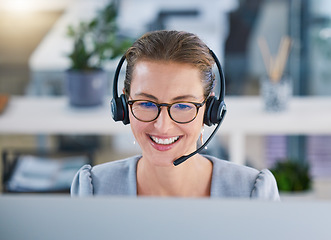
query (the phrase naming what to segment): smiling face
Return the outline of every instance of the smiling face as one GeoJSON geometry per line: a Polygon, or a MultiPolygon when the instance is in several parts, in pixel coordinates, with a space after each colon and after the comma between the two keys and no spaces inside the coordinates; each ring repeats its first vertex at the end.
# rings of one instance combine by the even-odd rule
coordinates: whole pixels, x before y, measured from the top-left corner
{"type": "MultiPolygon", "coordinates": [[[[160,61],[139,61],[136,65],[133,74],[130,92],[130,100],[148,100],[160,103],[171,103],[181,101],[187,101],[201,103],[204,99],[204,91],[201,80],[201,75],[199,69],[195,68],[188,64],[160,61]]],[[[196,143],[202,129],[205,106],[199,109],[197,117],[191,122],[184,124],[180,124],[175,122],[170,118],[166,107],[162,107],[159,117],[155,120],[151,122],[142,122],[136,119],[130,111],[129,117],[132,131],[142,150],[143,158],[158,166],[170,166],[175,160],[183,155],[188,154],[196,150],[196,143]]]]}

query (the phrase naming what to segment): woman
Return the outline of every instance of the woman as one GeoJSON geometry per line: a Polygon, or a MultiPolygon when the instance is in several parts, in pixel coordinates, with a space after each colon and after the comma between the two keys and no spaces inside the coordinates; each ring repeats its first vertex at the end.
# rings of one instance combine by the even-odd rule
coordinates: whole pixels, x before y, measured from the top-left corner
{"type": "Polygon", "coordinates": [[[136,41],[130,49],[126,52],[127,68],[124,91],[129,107],[129,119],[134,136],[142,150],[142,155],[103,164],[92,167],[86,164],[76,175],[72,184],[71,192],[72,196],[105,195],[160,196],[195,197],[239,197],[278,200],[279,198],[276,182],[272,174],[267,170],[260,171],[244,166],[238,165],[209,156],[196,154],[178,166],[174,166],[173,161],[196,150],[197,142],[203,128],[205,104],[208,97],[213,94],[215,78],[212,69],[215,59],[210,55],[209,48],[195,35],[187,32],[167,31],[157,31],[146,34],[136,41]]]}

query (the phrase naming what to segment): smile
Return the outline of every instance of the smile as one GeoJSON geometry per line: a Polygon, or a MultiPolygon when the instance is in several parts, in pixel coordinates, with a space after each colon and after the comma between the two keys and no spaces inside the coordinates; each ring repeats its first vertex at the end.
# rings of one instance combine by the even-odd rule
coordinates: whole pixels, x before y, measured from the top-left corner
{"type": "Polygon", "coordinates": [[[162,138],[158,138],[154,136],[150,136],[150,137],[152,140],[154,142],[161,145],[168,145],[172,144],[178,140],[179,138],[179,136],[175,137],[160,139],[162,138]]]}

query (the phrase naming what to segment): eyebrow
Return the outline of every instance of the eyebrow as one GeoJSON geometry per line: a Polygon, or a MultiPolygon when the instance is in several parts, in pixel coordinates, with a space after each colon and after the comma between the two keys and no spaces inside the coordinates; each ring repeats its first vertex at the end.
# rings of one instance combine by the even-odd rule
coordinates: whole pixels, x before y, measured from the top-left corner
{"type": "MultiPolygon", "coordinates": [[[[198,98],[197,97],[193,95],[187,94],[188,95],[184,95],[178,96],[172,99],[172,101],[176,101],[190,99],[198,100],[198,98]]],[[[134,95],[136,96],[145,97],[151,99],[156,100],[154,101],[158,101],[158,98],[153,95],[141,92],[142,93],[138,93],[134,95]]]]}
{"type": "Polygon", "coordinates": [[[184,95],[176,97],[171,100],[175,101],[182,100],[191,99],[198,100],[198,98],[196,96],[192,95],[191,95],[187,94],[189,95],[184,95]]]}
{"type": "Polygon", "coordinates": [[[142,97],[146,97],[150,99],[152,99],[156,101],[158,100],[157,97],[153,96],[153,95],[141,92],[142,93],[136,93],[135,96],[142,97]]]}

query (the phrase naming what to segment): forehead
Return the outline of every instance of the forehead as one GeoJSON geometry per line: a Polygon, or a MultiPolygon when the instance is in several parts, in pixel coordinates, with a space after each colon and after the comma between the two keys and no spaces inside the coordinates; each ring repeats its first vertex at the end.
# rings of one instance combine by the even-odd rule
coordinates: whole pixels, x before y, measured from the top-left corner
{"type": "Polygon", "coordinates": [[[151,94],[159,99],[171,99],[183,95],[191,95],[200,99],[203,95],[203,86],[200,72],[198,68],[189,64],[173,62],[174,61],[148,61],[144,60],[137,63],[133,72],[131,87],[131,97],[140,93],[151,94]]]}

